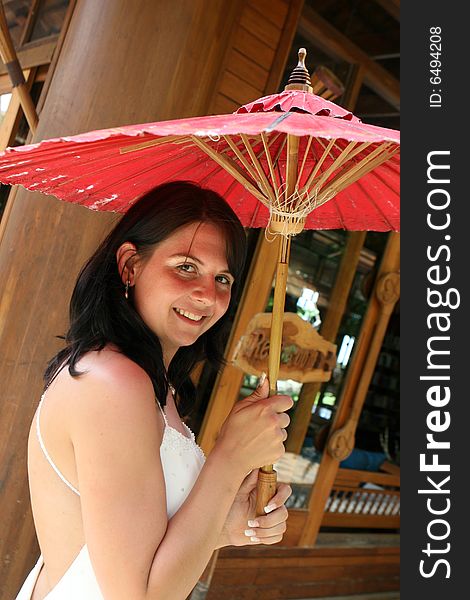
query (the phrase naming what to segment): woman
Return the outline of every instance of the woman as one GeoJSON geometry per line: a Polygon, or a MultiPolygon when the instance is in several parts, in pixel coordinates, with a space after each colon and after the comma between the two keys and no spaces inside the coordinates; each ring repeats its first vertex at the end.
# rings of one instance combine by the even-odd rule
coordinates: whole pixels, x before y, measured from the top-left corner
{"type": "Polygon", "coordinates": [[[255,393],[234,406],[207,461],[179,417],[190,409],[195,390],[188,375],[196,362],[204,358],[219,366],[226,314],[240,280],[245,251],[245,234],[236,216],[219,195],[186,182],[174,182],[157,187],[138,201],[125,215],[80,272],[72,297],[66,347],[51,360],[45,375],[46,388],[31,426],[28,451],[29,482],[35,525],[42,555],[18,595],[18,600],[71,600],[76,599],[137,600],[184,599],[198,580],[214,549],[225,545],[269,544],[281,541],[287,515],[284,505],[291,488],[282,484],[262,517],[254,518],[253,509],[258,466],[274,462],[283,454],[291,399],[285,396],[268,397],[268,381],[261,381],[255,393]]]}

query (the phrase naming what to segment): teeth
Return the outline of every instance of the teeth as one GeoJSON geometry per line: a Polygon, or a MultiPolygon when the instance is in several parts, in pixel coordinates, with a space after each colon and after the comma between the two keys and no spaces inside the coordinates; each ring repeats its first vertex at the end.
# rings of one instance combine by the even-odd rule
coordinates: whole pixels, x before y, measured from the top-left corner
{"type": "Polygon", "coordinates": [[[183,315],[191,320],[195,321],[199,321],[203,318],[202,316],[198,316],[188,311],[184,311],[180,309],[176,308],[175,311],[182,315],[183,315]]]}

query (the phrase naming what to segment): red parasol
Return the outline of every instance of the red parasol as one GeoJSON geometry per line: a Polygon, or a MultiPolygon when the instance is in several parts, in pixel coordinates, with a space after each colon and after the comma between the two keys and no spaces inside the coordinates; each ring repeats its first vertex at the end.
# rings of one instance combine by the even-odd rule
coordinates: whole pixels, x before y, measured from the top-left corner
{"type": "MultiPolygon", "coordinates": [[[[269,362],[269,376],[272,393],[276,390],[282,335],[282,321],[291,237],[306,228],[386,231],[399,229],[399,132],[365,124],[348,111],[312,93],[309,76],[304,64],[305,50],[300,49],[298,66],[294,70],[284,92],[259,99],[240,108],[235,114],[200,117],[140,125],[133,125],[48,140],[27,146],[7,149],[0,157],[0,181],[53,195],[65,201],[81,204],[91,209],[123,212],[145,192],[161,182],[178,179],[195,181],[220,193],[234,209],[245,226],[264,227],[279,237],[279,258],[274,299],[269,362]]],[[[258,514],[263,514],[263,508],[275,491],[275,475],[270,464],[259,471],[267,486],[258,493],[258,514]]]]}
{"type": "Polygon", "coordinates": [[[397,131],[364,124],[345,109],[308,92],[292,90],[263,98],[242,107],[235,114],[200,117],[139,125],[132,125],[43,141],[35,144],[7,149],[0,157],[0,182],[12,184],[19,183],[28,189],[54,195],[62,200],[83,205],[90,209],[123,212],[144,193],[159,183],[180,178],[198,182],[219,192],[235,210],[244,225],[250,227],[267,227],[273,197],[284,193],[286,188],[287,134],[300,138],[298,153],[304,160],[299,161],[299,198],[306,203],[305,228],[388,231],[399,229],[399,135],[397,131]]]}

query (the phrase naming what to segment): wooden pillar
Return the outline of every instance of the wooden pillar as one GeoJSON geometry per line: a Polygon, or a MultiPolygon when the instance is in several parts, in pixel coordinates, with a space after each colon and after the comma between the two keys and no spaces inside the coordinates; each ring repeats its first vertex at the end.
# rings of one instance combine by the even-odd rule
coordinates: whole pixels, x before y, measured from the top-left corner
{"type": "Polygon", "coordinates": [[[362,324],[361,330],[333,423],[330,436],[326,445],[309,502],[309,514],[298,545],[314,546],[323,517],[324,509],[341,461],[348,455],[354,444],[355,423],[353,419],[359,415],[372,377],[391,311],[398,297],[397,282],[400,258],[399,233],[390,233],[388,241],[381,263],[370,302],[362,324]]]}
{"type": "MultiPolygon", "coordinates": [[[[224,61],[233,27],[237,22],[243,0],[170,0],[130,2],[126,0],[77,0],[52,78],[48,83],[35,140],[119,125],[206,114],[215,94],[214,86],[224,61]]],[[[0,598],[13,598],[38,554],[30,510],[26,468],[27,437],[32,416],[38,403],[42,387],[42,375],[47,361],[62,344],[54,337],[65,332],[69,298],[78,270],[117,217],[111,214],[98,213],[19,189],[5,226],[0,249],[0,379],[2,383],[0,407],[0,511],[2,523],[0,541],[0,598]]]]}
{"type": "MultiPolygon", "coordinates": [[[[349,295],[350,290],[357,267],[366,232],[350,232],[347,243],[336,278],[334,287],[329,304],[326,316],[321,328],[321,333],[324,338],[334,343],[349,295]]],[[[320,382],[306,383],[302,387],[298,402],[289,430],[289,435],[286,445],[286,451],[300,453],[303,445],[310,421],[314,400],[322,385],[320,382]]]]}

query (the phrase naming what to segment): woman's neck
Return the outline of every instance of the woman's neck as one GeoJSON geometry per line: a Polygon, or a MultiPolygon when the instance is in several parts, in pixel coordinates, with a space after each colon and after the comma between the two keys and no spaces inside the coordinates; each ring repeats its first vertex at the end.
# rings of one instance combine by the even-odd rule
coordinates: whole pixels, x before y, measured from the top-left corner
{"type": "Polygon", "coordinates": [[[167,373],[169,368],[171,362],[176,354],[177,350],[168,351],[162,348],[163,352],[163,358],[164,366],[167,373]]]}

